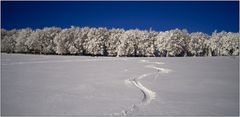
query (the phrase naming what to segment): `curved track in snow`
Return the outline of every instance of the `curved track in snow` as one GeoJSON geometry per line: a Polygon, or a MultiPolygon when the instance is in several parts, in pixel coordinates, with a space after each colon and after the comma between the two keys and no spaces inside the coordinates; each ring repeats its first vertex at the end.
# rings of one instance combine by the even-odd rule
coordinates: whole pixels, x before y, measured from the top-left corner
{"type": "MultiPolygon", "coordinates": [[[[156,98],[156,93],[153,91],[149,89],[143,85],[142,84],[139,80],[155,74],[166,73],[168,73],[172,70],[168,69],[157,67],[153,65],[148,65],[144,67],[156,69],[157,71],[158,72],[149,73],[145,74],[147,73],[140,75],[140,76],[135,78],[131,78],[124,81],[130,83],[137,87],[142,93],[143,94],[143,98],[140,103],[136,104],[134,104],[129,108],[125,110],[124,110],[120,113],[110,114],[112,115],[116,115],[125,116],[130,115],[134,112],[140,108],[140,106],[149,104],[152,100],[156,98]]],[[[161,62],[150,62],[145,60],[141,60],[141,62],[153,64],[165,64],[161,62]]]]}
{"type": "Polygon", "coordinates": [[[152,75],[153,73],[151,74],[144,74],[138,77],[131,80],[129,81],[138,88],[143,94],[143,98],[140,104],[143,105],[149,104],[153,98],[154,100],[156,96],[156,93],[153,91],[149,89],[142,85],[142,84],[139,80],[148,76],[152,75]]]}

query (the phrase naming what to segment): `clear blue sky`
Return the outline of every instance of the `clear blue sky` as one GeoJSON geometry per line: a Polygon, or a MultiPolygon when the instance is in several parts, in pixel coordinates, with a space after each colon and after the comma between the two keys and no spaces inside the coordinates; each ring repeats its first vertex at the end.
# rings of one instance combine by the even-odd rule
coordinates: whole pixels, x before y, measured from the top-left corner
{"type": "Polygon", "coordinates": [[[239,32],[239,5],[237,1],[233,2],[211,2],[207,1],[203,2],[195,2],[191,1],[185,2],[114,2],[42,2],[44,1],[36,2],[7,2],[1,2],[2,4],[1,11],[2,9],[2,28],[9,29],[30,27],[34,29],[39,28],[54,26],[65,28],[73,25],[83,27],[83,26],[96,27],[118,28],[131,29],[137,28],[142,30],[152,28],[153,30],[160,31],[170,30],[175,28],[186,29],[190,32],[201,31],[210,34],[215,30],[222,31],[222,30],[234,32],[239,32]]]}

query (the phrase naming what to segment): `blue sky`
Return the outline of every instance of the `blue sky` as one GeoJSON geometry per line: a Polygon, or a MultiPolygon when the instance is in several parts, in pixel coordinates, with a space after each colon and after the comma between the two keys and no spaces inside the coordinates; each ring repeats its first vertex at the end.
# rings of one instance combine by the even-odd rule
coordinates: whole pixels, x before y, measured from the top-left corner
{"type": "Polygon", "coordinates": [[[143,30],[149,30],[151,26],[153,30],[159,31],[163,31],[177,28],[186,29],[190,32],[201,31],[210,34],[215,30],[222,31],[222,30],[234,32],[239,32],[239,6],[237,1],[233,2],[211,2],[207,1],[197,2],[190,1],[184,2],[161,2],[163,1],[155,2],[86,2],[42,2],[44,1],[36,2],[2,2],[2,17],[1,27],[7,29],[32,27],[33,29],[54,26],[65,28],[65,27],[76,26],[85,27],[83,26],[96,27],[118,28],[133,29],[137,28],[143,30]]]}

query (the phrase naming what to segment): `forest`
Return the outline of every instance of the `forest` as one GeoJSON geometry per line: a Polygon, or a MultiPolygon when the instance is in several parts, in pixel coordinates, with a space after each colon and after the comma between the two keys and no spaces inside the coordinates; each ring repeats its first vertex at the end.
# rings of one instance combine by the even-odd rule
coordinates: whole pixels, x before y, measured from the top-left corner
{"type": "Polygon", "coordinates": [[[112,28],[114,29],[87,27],[78,27],[72,26],[69,28],[48,27],[41,29],[33,29],[29,28],[19,29],[15,29],[9,30],[1,29],[1,52],[10,53],[21,53],[42,54],[73,55],[107,56],[115,56],[119,57],[123,56],[132,57],[170,57],[193,56],[239,56],[239,47],[240,33],[227,32],[223,31],[219,32],[215,31],[211,35],[201,32],[194,32],[190,33],[185,29],[174,29],[167,31],[160,32],[151,30],[147,30],[131,29],[130,30],[118,29],[112,28]]]}

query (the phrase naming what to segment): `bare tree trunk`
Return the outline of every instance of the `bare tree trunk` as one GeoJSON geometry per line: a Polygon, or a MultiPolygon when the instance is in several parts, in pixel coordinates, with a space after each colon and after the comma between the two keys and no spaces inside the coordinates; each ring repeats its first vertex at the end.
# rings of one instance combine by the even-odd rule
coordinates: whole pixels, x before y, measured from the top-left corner
{"type": "Polygon", "coordinates": [[[208,50],[208,56],[212,56],[212,52],[211,48],[209,49],[208,50]]]}

